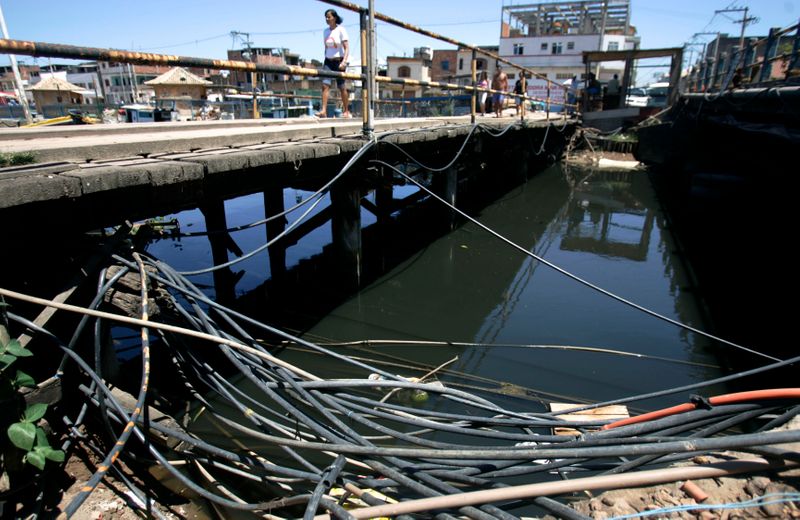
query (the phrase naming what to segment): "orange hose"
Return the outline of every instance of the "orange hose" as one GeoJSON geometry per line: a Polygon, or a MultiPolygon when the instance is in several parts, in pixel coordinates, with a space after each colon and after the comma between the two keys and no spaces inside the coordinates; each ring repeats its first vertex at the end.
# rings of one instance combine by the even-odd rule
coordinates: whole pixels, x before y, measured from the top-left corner
{"type": "MultiPolygon", "coordinates": [[[[749,391],[726,394],[711,397],[708,401],[713,405],[719,405],[769,399],[795,399],[800,398],[800,388],[781,388],[777,389],[772,389],[749,391]]],[[[697,405],[693,403],[687,403],[671,407],[620,420],[603,426],[602,429],[606,430],[619,427],[653,420],[673,415],[690,411],[696,409],[697,405]]]]}

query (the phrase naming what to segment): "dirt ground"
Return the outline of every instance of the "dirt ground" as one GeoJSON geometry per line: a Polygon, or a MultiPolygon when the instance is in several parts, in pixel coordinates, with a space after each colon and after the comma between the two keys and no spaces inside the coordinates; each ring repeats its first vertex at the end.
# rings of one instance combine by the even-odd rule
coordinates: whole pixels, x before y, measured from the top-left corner
{"type": "Polygon", "coordinates": [[[790,474],[774,474],[750,477],[705,479],[691,481],[708,497],[701,501],[693,497],[683,489],[684,481],[656,486],[609,491],[590,498],[571,504],[575,510],[594,519],[600,520],[660,509],[670,509],[683,506],[710,506],[704,508],[656,514],[653,518],[696,518],[704,520],[715,520],[765,518],[800,518],[800,508],[798,502],[776,503],[755,507],[737,507],[733,505],[773,493],[797,493],[799,478],[790,474]],[[732,504],[731,508],[717,509],[710,505],[732,504]]]}

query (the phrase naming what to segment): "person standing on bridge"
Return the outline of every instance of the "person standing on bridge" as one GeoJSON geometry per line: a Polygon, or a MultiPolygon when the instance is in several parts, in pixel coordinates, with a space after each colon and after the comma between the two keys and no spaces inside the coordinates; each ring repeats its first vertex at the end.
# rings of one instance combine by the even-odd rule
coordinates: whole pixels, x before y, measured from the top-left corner
{"type": "MultiPolygon", "coordinates": [[[[502,69],[502,66],[498,63],[496,67],[495,73],[492,79],[492,89],[503,92],[504,93],[508,91],[508,77],[502,69]]],[[[505,95],[498,93],[494,93],[492,98],[494,110],[497,118],[502,117],[503,105],[504,105],[505,95]]]]}
{"type": "MultiPolygon", "coordinates": [[[[346,70],[349,56],[349,39],[346,29],[341,25],[343,21],[336,11],[328,8],[325,12],[325,18],[328,25],[323,34],[325,53],[323,70],[342,72],[346,70]]],[[[327,116],[327,105],[331,83],[331,78],[322,78],[322,103],[321,110],[316,115],[323,118],[327,116]]],[[[340,91],[343,107],[342,117],[348,118],[352,117],[348,108],[348,93],[346,87],[345,80],[336,78],[336,83],[340,91]]]]}

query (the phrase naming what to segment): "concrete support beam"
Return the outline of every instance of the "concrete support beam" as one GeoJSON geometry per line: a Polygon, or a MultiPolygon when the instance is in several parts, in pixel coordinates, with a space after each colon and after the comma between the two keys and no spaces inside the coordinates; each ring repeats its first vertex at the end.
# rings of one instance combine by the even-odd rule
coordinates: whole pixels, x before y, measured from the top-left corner
{"type": "Polygon", "coordinates": [[[346,288],[354,290],[359,287],[361,279],[361,264],[362,252],[361,229],[361,208],[360,203],[361,193],[358,188],[347,186],[340,182],[331,189],[331,204],[333,211],[331,222],[333,248],[335,252],[337,268],[340,283],[346,288]]]}

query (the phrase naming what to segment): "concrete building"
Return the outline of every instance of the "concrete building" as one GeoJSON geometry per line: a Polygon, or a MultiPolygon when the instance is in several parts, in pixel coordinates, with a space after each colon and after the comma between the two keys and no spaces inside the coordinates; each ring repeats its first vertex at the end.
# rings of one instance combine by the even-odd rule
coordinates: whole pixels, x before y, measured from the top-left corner
{"type": "MultiPolygon", "coordinates": [[[[472,50],[461,48],[457,50],[434,50],[431,71],[431,80],[466,85],[471,84],[471,70],[472,50]]],[[[486,71],[490,79],[494,73],[496,66],[495,60],[477,52],[476,61],[477,77],[482,71],[486,71]]],[[[479,46],[479,48],[495,54],[499,53],[499,46],[479,46]]]]}
{"type": "MultiPolygon", "coordinates": [[[[581,54],[585,51],[612,51],[637,49],[640,41],[635,28],[630,24],[631,12],[630,0],[587,0],[583,1],[566,1],[506,6],[502,8],[501,36],[499,54],[509,60],[529,68],[553,81],[562,83],[575,75],[581,77],[586,73],[581,54]]],[[[597,76],[601,83],[611,79],[614,74],[623,77],[624,61],[602,62],[597,76]]],[[[531,87],[535,86],[538,81],[532,80],[531,87]]]]}
{"type": "MultiPolygon", "coordinates": [[[[404,78],[422,81],[431,81],[431,71],[433,56],[433,50],[427,47],[415,48],[413,57],[387,56],[387,75],[392,78],[404,78]]],[[[411,86],[387,83],[379,85],[381,98],[404,98],[421,97],[429,88],[420,86],[411,86]]]]}
{"type": "MultiPolygon", "coordinates": [[[[40,81],[40,67],[37,65],[28,65],[19,61],[18,66],[24,89],[40,81]]],[[[0,91],[17,93],[17,88],[12,67],[9,65],[0,67],[0,91]]],[[[32,101],[32,97],[28,95],[29,101],[32,101]]]]}
{"type": "MultiPolygon", "coordinates": [[[[284,48],[273,48],[252,47],[236,50],[228,50],[228,60],[252,62],[257,64],[278,65],[290,65],[297,66],[301,65],[300,56],[284,48]]],[[[302,78],[276,73],[256,73],[256,85],[259,90],[264,91],[269,90],[269,83],[298,80],[302,78]]],[[[253,86],[252,73],[243,71],[231,71],[229,82],[231,86],[243,91],[251,91],[253,86]]]]}
{"type": "Polygon", "coordinates": [[[456,68],[458,51],[451,49],[434,49],[430,71],[430,76],[432,81],[441,82],[453,82],[457,72],[456,68]]]}

